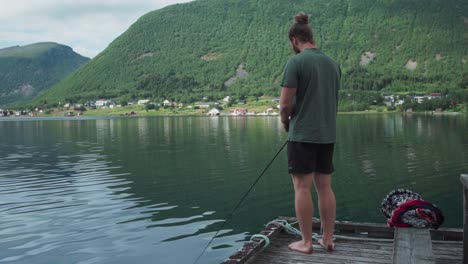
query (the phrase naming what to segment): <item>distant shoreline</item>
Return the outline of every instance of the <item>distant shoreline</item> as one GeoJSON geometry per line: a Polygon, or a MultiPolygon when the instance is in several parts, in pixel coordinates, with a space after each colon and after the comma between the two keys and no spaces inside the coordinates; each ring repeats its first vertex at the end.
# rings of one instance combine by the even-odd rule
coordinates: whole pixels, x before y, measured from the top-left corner
{"type": "MultiPolygon", "coordinates": [[[[219,117],[231,117],[235,118],[254,117],[279,117],[279,113],[273,114],[257,114],[235,115],[229,113],[223,112],[219,115],[210,116],[205,113],[184,113],[183,111],[176,113],[159,112],[154,110],[146,112],[146,111],[137,112],[133,115],[117,114],[100,115],[95,113],[99,111],[92,112],[94,113],[88,116],[85,111],[83,115],[68,116],[57,114],[43,114],[32,116],[16,116],[0,117],[0,120],[19,119],[25,120],[28,119],[51,119],[64,120],[83,119],[104,118],[135,117],[208,117],[212,118],[219,117]]],[[[370,110],[368,111],[337,112],[338,115],[392,115],[396,114],[407,115],[465,115],[465,112],[441,112],[429,111],[411,112],[389,111],[382,111],[370,110]]]]}

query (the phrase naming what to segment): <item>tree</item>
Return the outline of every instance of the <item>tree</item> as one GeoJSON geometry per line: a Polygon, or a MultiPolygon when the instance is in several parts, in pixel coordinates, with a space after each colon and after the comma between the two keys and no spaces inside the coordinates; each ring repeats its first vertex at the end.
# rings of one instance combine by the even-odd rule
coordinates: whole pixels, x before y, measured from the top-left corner
{"type": "Polygon", "coordinates": [[[155,104],[151,103],[149,103],[145,105],[145,109],[148,113],[149,110],[154,110],[152,109],[156,110],[156,108],[157,108],[155,104]]]}

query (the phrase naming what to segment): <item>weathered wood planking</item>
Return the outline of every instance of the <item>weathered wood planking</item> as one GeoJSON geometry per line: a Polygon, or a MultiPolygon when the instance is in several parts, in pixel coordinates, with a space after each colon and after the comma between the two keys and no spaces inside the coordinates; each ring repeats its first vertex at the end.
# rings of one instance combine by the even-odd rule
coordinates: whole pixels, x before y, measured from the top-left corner
{"type": "MultiPolygon", "coordinates": [[[[243,264],[261,251],[265,245],[266,241],[261,238],[255,238],[250,241],[244,244],[244,246],[235,253],[225,260],[224,259],[223,264],[243,264]]],[[[281,229],[280,227],[273,224],[268,224],[260,234],[266,236],[270,241],[274,238],[280,233],[281,229]]]]}
{"type": "Polygon", "coordinates": [[[314,252],[310,256],[292,251],[287,248],[288,244],[297,240],[297,237],[282,233],[277,237],[267,249],[248,262],[248,264],[261,264],[265,263],[276,264],[290,264],[295,263],[310,264],[314,263],[323,264],[346,263],[381,264],[391,264],[392,255],[393,241],[388,239],[386,242],[377,242],[369,241],[369,242],[345,240],[340,240],[337,244],[336,251],[332,253],[327,252],[317,244],[314,244],[314,252]]]}
{"type": "MultiPolygon", "coordinates": [[[[312,263],[326,264],[343,263],[361,263],[368,264],[372,263],[383,264],[393,262],[394,243],[393,236],[394,229],[390,228],[383,224],[342,222],[336,221],[336,234],[338,235],[337,244],[337,250],[331,254],[325,251],[318,245],[314,245],[314,254],[310,255],[306,255],[290,251],[287,247],[288,244],[299,239],[298,236],[290,235],[280,231],[281,229],[271,225],[267,226],[261,233],[270,237],[271,243],[262,253],[264,242],[261,238],[248,242],[237,252],[223,263],[235,264],[245,263],[250,264],[260,263],[258,264],[269,263],[275,264],[284,263],[301,263],[305,264],[312,263]],[[383,234],[380,238],[376,239],[374,235],[383,234]]],[[[459,264],[463,263],[463,241],[452,241],[432,240],[432,246],[435,262],[437,264],[459,264]]],[[[444,238],[451,237],[456,239],[461,238],[462,230],[459,229],[430,230],[432,235],[436,234],[438,238],[444,238]]],[[[320,221],[316,218],[313,222],[315,231],[320,229],[320,221]]],[[[295,218],[289,217],[280,217],[280,219],[290,222],[295,222],[295,218]]]]}
{"type": "MultiPolygon", "coordinates": [[[[332,253],[327,252],[318,245],[314,245],[314,252],[311,256],[291,251],[286,247],[289,243],[296,241],[299,237],[279,232],[280,228],[272,231],[271,226],[266,227],[261,233],[273,238],[271,245],[262,252],[261,248],[264,244],[263,240],[252,241],[245,244],[243,248],[234,254],[235,258],[228,259],[223,263],[272,264],[289,264],[296,263],[307,264],[312,263],[325,264],[348,263],[361,263],[366,264],[375,263],[379,264],[392,263],[402,264],[407,263],[468,264],[468,241],[464,240],[468,233],[468,175],[464,174],[460,178],[463,185],[464,203],[464,229],[440,228],[438,230],[416,229],[411,228],[395,232],[383,224],[342,222],[337,221],[335,225],[335,233],[342,235],[338,241],[336,251],[332,253]],[[356,241],[352,237],[361,238],[369,237],[369,240],[356,241]],[[413,241],[410,247],[407,241],[413,241]],[[427,254],[421,253],[421,247],[427,254]],[[395,240],[386,238],[393,238],[395,235],[395,240]],[[431,237],[437,239],[431,241],[431,237]],[[373,238],[385,238],[383,239],[371,239],[373,238]],[[412,257],[419,260],[411,260],[412,257]]],[[[320,220],[314,218],[313,225],[314,230],[320,230],[320,220]]],[[[294,222],[296,218],[288,217],[279,217],[290,222],[294,222]]]]}
{"type": "MultiPolygon", "coordinates": [[[[342,239],[336,240],[336,251],[332,253],[328,253],[318,245],[314,243],[314,252],[310,255],[301,254],[290,250],[286,247],[290,243],[296,241],[298,237],[284,233],[280,233],[271,243],[269,247],[245,263],[250,264],[310,264],[314,263],[321,264],[340,264],[344,263],[381,264],[392,264],[394,243],[392,239],[384,240],[379,240],[379,242],[369,241],[357,241],[342,239]]],[[[432,246],[436,264],[462,264],[462,241],[432,241],[432,246]]]]}
{"type": "Polygon", "coordinates": [[[395,228],[394,248],[393,253],[393,264],[435,264],[435,260],[432,247],[431,237],[430,233],[428,229],[404,228],[395,228]]]}
{"type": "MultiPolygon", "coordinates": [[[[361,234],[365,234],[365,237],[380,238],[389,238],[389,239],[394,237],[394,229],[389,227],[385,224],[373,223],[361,222],[361,223],[345,221],[335,221],[335,233],[343,233],[348,234],[348,233],[357,235],[361,234]]],[[[440,240],[459,241],[463,241],[463,230],[458,228],[440,228],[436,230],[430,228],[431,238],[433,239],[440,240]]],[[[320,230],[321,224],[319,219],[314,218],[313,223],[313,229],[315,233],[316,230],[320,230]]],[[[289,222],[295,222],[297,218],[291,217],[279,217],[279,219],[287,220],[289,222]]]]}

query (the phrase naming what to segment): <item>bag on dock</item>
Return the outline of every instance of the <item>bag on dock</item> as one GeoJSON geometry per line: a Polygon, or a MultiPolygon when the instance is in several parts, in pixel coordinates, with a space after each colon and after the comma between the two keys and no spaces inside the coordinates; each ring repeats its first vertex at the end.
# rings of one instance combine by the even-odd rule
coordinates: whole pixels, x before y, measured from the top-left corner
{"type": "Polygon", "coordinates": [[[390,227],[408,227],[425,228],[429,227],[436,229],[443,223],[444,217],[441,210],[435,205],[427,201],[423,200],[421,196],[415,192],[405,189],[398,189],[390,192],[383,200],[381,204],[381,211],[387,218],[387,225],[390,227]]]}

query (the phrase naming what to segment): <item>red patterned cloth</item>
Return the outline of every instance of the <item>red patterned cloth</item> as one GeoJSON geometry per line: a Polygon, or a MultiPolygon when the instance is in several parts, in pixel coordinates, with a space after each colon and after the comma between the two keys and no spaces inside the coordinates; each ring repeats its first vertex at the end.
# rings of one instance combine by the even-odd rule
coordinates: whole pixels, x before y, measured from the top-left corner
{"type": "Polygon", "coordinates": [[[397,189],[390,192],[382,202],[381,207],[381,211],[387,218],[387,225],[390,227],[412,227],[421,228],[430,227],[436,229],[443,223],[444,219],[442,211],[435,205],[430,202],[423,200],[420,195],[412,191],[404,189],[397,189]]]}

